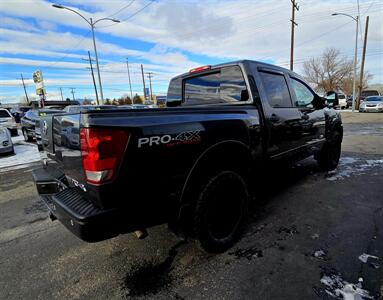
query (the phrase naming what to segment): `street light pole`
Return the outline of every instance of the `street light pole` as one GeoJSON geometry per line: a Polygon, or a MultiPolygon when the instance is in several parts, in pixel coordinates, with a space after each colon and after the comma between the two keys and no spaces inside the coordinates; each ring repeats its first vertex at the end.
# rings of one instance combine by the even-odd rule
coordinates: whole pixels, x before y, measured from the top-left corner
{"type": "Polygon", "coordinates": [[[356,20],[356,29],[355,42],[354,61],[354,74],[353,87],[353,91],[352,108],[352,112],[356,111],[355,110],[356,92],[356,81],[357,73],[356,75],[357,63],[357,56],[358,38],[358,28],[359,18],[357,15],[356,20]]]}
{"type": "Polygon", "coordinates": [[[55,8],[68,10],[78,15],[83,19],[90,25],[92,33],[94,50],[95,52],[96,62],[98,77],[100,92],[101,104],[104,104],[103,95],[102,85],[101,80],[98,57],[96,44],[95,37],[95,31],[94,33],[95,24],[103,20],[107,20],[118,23],[120,22],[119,20],[110,18],[102,18],[95,21],[91,18],[89,20],[82,15],[78,12],[70,8],[61,5],[55,4],[51,5],[55,8]]]}
{"type": "Polygon", "coordinates": [[[101,104],[104,104],[104,100],[102,86],[100,73],[98,57],[96,44],[95,37],[94,26],[95,28],[92,18],[90,18],[90,22],[92,30],[93,43],[94,47],[96,61],[96,65],[97,69],[99,86],[100,92],[101,104]]]}
{"type": "Polygon", "coordinates": [[[353,81],[353,88],[352,107],[352,112],[356,111],[355,110],[356,90],[356,81],[357,73],[356,75],[357,65],[357,57],[358,37],[358,31],[359,19],[357,15],[357,17],[353,17],[350,15],[343,13],[333,13],[332,16],[343,15],[352,18],[355,22],[356,20],[356,26],[355,45],[354,55],[353,68],[354,68],[353,75],[354,76],[353,81]]]}

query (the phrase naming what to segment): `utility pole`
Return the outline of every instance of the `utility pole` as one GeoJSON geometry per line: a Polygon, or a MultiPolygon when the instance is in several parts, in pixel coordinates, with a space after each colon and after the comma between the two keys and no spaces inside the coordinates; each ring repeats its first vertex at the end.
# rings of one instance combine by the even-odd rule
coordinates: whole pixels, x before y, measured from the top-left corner
{"type": "Polygon", "coordinates": [[[17,78],[17,79],[21,79],[22,81],[23,86],[26,98],[26,99],[28,106],[30,102],[29,101],[28,95],[27,93],[25,84],[23,75],[21,72],[20,76],[21,74],[21,78],[17,78]]]}
{"type": "Polygon", "coordinates": [[[153,101],[152,86],[152,82],[151,80],[153,76],[153,73],[151,72],[147,72],[147,75],[149,79],[150,87],[150,100],[153,101]]]}
{"type": "Polygon", "coordinates": [[[141,65],[141,69],[142,75],[143,85],[144,97],[144,101],[146,101],[146,91],[145,82],[144,71],[142,63],[141,65]]]}
{"type": "Polygon", "coordinates": [[[133,105],[133,100],[132,89],[131,80],[129,67],[128,58],[126,58],[126,62],[128,74],[129,84],[130,89],[131,101],[133,105]]]}
{"type": "Polygon", "coordinates": [[[365,62],[365,58],[367,43],[368,28],[369,22],[369,16],[367,16],[366,21],[365,29],[364,40],[362,56],[361,69],[360,74],[360,78],[358,90],[357,105],[356,109],[359,109],[360,102],[363,85],[364,69],[365,62]]]}
{"type": "Polygon", "coordinates": [[[91,73],[94,87],[95,91],[97,105],[99,105],[99,101],[98,94],[97,90],[96,83],[94,75],[92,61],[94,61],[92,58],[91,60],[90,51],[88,51],[88,59],[82,59],[85,61],[89,61],[90,65],[91,73]]]}
{"type": "Polygon", "coordinates": [[[294,34],[295,26],[299,26],[298,25],[295,21],[295,10],[299,11],[299,7],[295,0],[291,0],[292,6],[292,17],[290,21],[291,21],[291,40],[290,59],[290,68],[291,72],[293,70],[294,58],[294,34]]]}
{"type": "Polygon", "coordinates": [[[75,88],[70,88],[71,90],[73,101],[75,101],[75,95],[74,97],[75,92],[75,90],[74,92],[75,88]]]}
{"type": "Polygon", "coordinates": [[[59,89],[60,89],[61,97],[62,101],[64,101],[62,90],[61,86],[59,89]]]}

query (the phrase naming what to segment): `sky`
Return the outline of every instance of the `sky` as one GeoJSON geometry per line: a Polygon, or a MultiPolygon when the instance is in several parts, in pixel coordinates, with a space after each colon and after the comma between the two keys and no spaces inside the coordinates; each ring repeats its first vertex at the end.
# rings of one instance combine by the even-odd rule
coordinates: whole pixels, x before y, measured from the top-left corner
{"type": "MultiPolygon", "coordinates": [[[[51,7],[54,2],[77,11],[87,19],[97,20],[106,17],[118,19],[120,23],[103,20],[94,25],[104,97],[113,99],[130,94],[126,60],[129,61],[133,93],[143,94],[140,64],[143,64],[145,73],[152,72],[153,94],[166,95],[169,79],[196,66],[209,65],[240,59],[249,59],[267,62],[289,68],[291,23],[291,0],[285,0],[111,0],[64,0],[56,2],[44,0],[0,0],[0,103],[21,102],[24,96],[21,73],[25,79],[28,97],[36,97],[35,86],[31,78],[34,71],[41,70],[43,74],[48,100],[61,99],[60,87],[65,98],[72,98],[71,87],[76,99],[95,99],[95,94],[88,62],[83,60],[89,50],[95,58],[90,27],[81,17],[70,11],[51,7]]],[[[312,57],[317,57],[328,47],[338,48],[342,56],[353,59],[355,42],[355,22],[347,16],[330,16],[336,12],[345,13],[361,19],[358,30],[358,57],[361,57],[366,15],[370,17],[365,70],[374,76],[370,83],[383,83],[383,2],[379,0],[358,0],[331,0],[298,0],[299,9],[296,13],[295,44],[295,59],[294,70],[301,74],[304,61],[312,57]]]]}

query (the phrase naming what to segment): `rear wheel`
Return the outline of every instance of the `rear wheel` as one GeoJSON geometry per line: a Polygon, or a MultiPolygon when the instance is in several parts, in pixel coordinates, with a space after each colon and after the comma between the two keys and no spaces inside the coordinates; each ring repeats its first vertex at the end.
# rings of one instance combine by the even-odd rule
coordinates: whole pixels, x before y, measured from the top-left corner
{"type": "Polygon", "coordinates": [[[320,168],[327,171],[334,170],[337,166],[338,165],[341,153],[341,147],[342,135],[340,131],[338,130],[334,130],[330,138],[328,138],[320,152],[316,157],[318,164],[320,168]]]}
{"type": "Polygon", "coordinates": [[[217,174],[209,178],[204,186],[201,190],[196,207],[194,221],[194,229],[196,236],[199,241],[202,248],[208,252],[222,252],[229,248],[239,237],[242,231],[243,225],[247,215],[248,197],[249,197],[246,182],[240,175],[232,171],[222,171],[217,174]]]}

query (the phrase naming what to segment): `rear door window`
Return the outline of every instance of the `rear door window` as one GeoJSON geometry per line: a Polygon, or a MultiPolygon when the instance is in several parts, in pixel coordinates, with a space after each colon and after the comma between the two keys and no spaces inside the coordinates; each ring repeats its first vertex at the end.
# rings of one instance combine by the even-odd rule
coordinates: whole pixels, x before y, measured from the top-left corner
{"type": "Polygon", "coordinates": [[[276,73],[270,72],[260,71],[259,73],[261,78],[262,84],[269,104],[274,108],[287,108],[292,107],[292,104],[288,88],[287,83],[283,74],[276,73]]]}
{"type": "Polygon", "coordinates": [[[230,103],[248,100],[243,95],[245,94],[246,86],[244,78],[241,69],[237,66],[232,67],[225,67],[215,72],[200,75],[184,79],[184,91],[183,100],[186,105],[200,105],[207,104],[230,103]]]}

